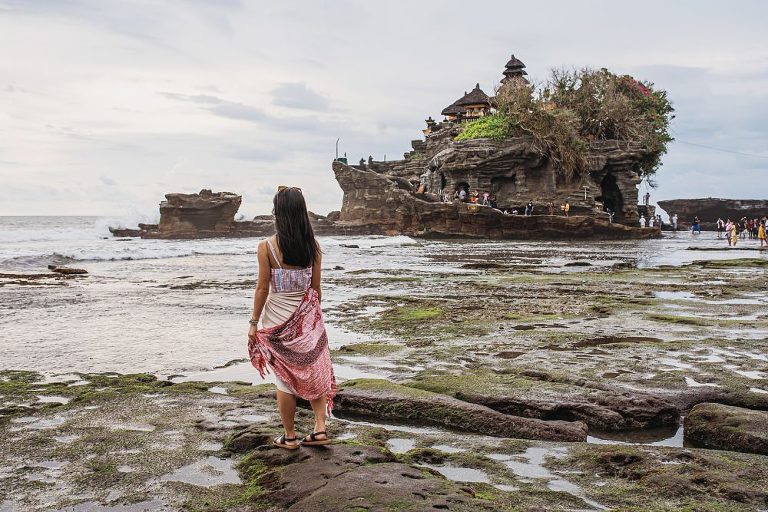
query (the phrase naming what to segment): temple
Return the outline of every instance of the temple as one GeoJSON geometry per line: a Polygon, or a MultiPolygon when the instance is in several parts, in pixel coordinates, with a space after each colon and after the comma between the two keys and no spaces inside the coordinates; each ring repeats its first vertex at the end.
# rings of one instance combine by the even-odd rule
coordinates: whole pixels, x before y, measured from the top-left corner
{"type": "MultiPolygon", "coordinates": [[[[564,205],[568,203],[570,216],[585,217],[614,227],[599,227],[603,236],[613,230],[620,236],[654,236],[644,231],[638,231],[638,186],[641,180],[639,164],[645,154],[642,144],[630,141],[604,140],[592,142],[586,172],[569,174],[557,169],[547,155],[538,150],[531,137],[512,137],[502,140],[484,139],[454,140],[462,131],[464,123],[494,113],[494,98],[488,96],[478,85],[441,111],[444,121],[438,123],[430,116],[426,121],[423,140],[412,140],[412,149],[400,160],[378,162],[371,159],[356,166],[348,166],[341,162],[334,162],[336,177],[345,193],[340,216],[340,222],[377,224],[382,232],[411,234],[421,232],[439,232],[444,235],[467,234],[465,225],[445,221],[441,216],[456,219],[468,212],[483,218],[482,226],[478,227],[478,217],[463,224],[475,224],[475,235],[497,238],[527,238],[519,232],[528,225],[534,231],[543,220],[509,221],[502,212],[523,212],[529,202],[534,204],[534,215],[551,215],[552,232],[557,230],[556,224],[561,223],[566,232],[568,221],[558,220],[564,205]],[[470,204],[460,199],[473,194],[494,200],[488,205],[470,204]],[[627,230],[613,229],[622,224],[627,230]],[[390,218],[388,209],[395,209],[390,218]]],[[[524,62],[512,55],[503,71],[502,83],[516,79],[527,81],[524,62]]]]}
{"type": "Polygon", "coordinates": [[[445,122],[459,122],[467,120],[474,120],[489,114],[492,110],[492,100],[485,92],[480,89],[479,83],[477,83],[474,89],[468,93],[466,91],[463,96],[447,107],[443,109],[441,113],[445,118],[445,122]]]}

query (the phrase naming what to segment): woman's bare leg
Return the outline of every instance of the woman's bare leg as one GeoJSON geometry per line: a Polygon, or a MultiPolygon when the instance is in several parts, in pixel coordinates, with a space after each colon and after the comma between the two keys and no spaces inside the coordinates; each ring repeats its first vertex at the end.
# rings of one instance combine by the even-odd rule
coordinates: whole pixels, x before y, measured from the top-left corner
{"type": "MultiPolygon", "coordinates": [[[[317,399],[310,401],[312,409],[314,414],[315,420],[314,432],[326,432],[325,421],[326,407],[327,401],[325,397],[322,397],[317,399]]],[[[327,437],[321,434],[318,439],[323,439],[327,437]]]]}
{"type": "Polygon", "coordinates": [[[287,438],[296,438],[295,425],[296,399],[294,395],[278,390],[276,393],[279,413],[285,430],[285,434],[287,438]]]}

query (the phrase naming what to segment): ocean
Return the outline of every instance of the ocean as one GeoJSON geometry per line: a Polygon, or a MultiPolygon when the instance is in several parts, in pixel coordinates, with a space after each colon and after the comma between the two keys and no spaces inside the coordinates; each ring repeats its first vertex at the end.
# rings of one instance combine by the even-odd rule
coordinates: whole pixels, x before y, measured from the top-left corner
{"type": "MultiPolygon", "coordinates": [[[[66,265],[86,269],[89,276],[66,281],[66,285],[6,284],[0,287],[0,369],[29,369],[52,375],[74,372],[151,372],[163,377],[201,374],[246,357],[246,338],[257,271],[256,249],[259,239],[216,239],[173,241],[112,238],[106,227],[119,224],[119,219],[100,217],[0,217],[0,273],[47,273],[47,264],[66,265]]],[[[570,262],[588,262],[595,271],[607,271],[618,262],[645,267],[686,264],[695,260],[746,257],[766,257],[764,252],[732,252],[712,233],[697,235],[678,231],[658,240],[624,241],[523,241],[424,240],[405,237],[319,237],[323,252],[323,307],[332,348],[368,339],[367,335],[348,331],[340,323],[336,310],[342,304],[373,290],[349,285],[344,278],[348,272],[373,271],[371,275],[395,275],[474,272],[462,266],[468,261],[522,261],[552,272],[584,271],[584,267],[565,266],[570,262]]],[[[246,373],[241,365],[236,373],[218,370],[218,379],[259,379],[255,371],[246,373]]],[[[339,369],[340,377],[368,376],[351,367],[339,369]]]]}

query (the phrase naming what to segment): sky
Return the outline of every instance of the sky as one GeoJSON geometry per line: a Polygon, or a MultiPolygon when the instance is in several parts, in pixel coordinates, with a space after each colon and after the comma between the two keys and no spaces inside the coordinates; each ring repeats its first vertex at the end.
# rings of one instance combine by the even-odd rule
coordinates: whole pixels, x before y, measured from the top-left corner
{"type": "Polygon", "coordinates": [[[490,94],[512,52],[525,63],[532,79],[542,81],[553,67],[605,67],[666,89],[677,111],[671,127],[675,138],[657,174],[651,200],[693,197],[768,199],[768,3],[761,1],[573,1],[521,2],[506,0],[445,1],[367,1],[125,0],[0,0],[0,215],[106,215],[152,220],[165,193],[227,190],[244,195],[240,212],[247,216],[269,213],[277,185],[301,186],[311,210],[323,214],[340,208],[342,194],[330,170],[337,141],[352,163],[371,155],[377,160],[399,158],[421,134],[426,116],[438,118],[440,111],[478,83],[490,94]]]}

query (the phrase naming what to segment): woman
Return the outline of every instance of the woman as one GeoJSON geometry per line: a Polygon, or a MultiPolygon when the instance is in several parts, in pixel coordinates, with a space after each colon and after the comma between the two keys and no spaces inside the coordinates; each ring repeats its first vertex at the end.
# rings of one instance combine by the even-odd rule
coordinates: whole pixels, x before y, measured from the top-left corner
{"type": "Polygon", "coordinates": [[[336,393],[336,386],[320,304],[321,251],[313,233],[302,192],[298,187],[280,187],[274,197],[275,235],[261,242],[258,247],[258,282],[254,297],[253,313],[250,322],[248,351],[251,361],[263,378],[270,367],[275,374],[277,391],[277,404],[285,432],[273,441],[275,445],[287,449],[297,449],[301,445],[322,445],[330,442],[325,427],[325,417],[332,407],[332,400],[336,393]],[[315,417],[314,431],[299,442],[296,437],[295,426],[296,396],[310,401],[315,417]]]}
{"type": "Polygon", "coordinates": [[[766,227],[764,222],[760,222],[758,227],[757,236],[757,237],[760,241],[760,247],[763,247],[764,244],[766,244],[766,227]]]}

